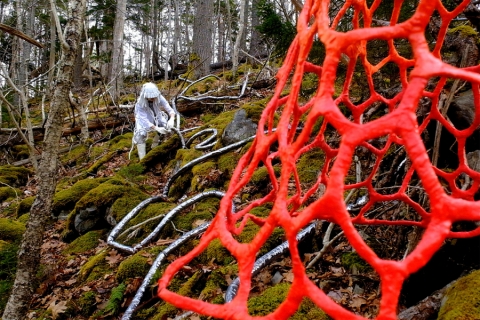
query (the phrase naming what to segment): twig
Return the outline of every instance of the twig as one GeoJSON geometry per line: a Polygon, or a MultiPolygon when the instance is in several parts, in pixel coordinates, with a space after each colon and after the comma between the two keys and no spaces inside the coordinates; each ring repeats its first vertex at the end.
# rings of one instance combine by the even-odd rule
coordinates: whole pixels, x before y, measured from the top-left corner
{"type": "Polygon", "coordinates": [[[330,240],[330,237],[332,232],[335,225],[334,223],[330,223],[324,236],[323,241],[322,240],[323,245],[322,249],[316,253],[315,252],[315,257],[310,261],[306,268],[307,269],[312,268],[323,255],[332,244],[333,242],[343,235],[343,231],[340,232],[336,235],[330,240]]]}
{"type": "Polygon", "coordinates": [[[128,228],[121,233],[118,237],[120,237],[135,229],[137,229],[142,226],[148,223],[149,222],[157,220],[164,217],[165,216],[163,213],[162,215],[156,216],[148,219],[138,224],[128,228]]]}

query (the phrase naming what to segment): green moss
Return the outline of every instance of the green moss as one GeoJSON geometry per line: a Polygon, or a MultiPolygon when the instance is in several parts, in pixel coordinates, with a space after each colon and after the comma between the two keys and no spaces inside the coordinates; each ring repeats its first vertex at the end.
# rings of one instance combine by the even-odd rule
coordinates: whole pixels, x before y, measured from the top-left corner
{"type": "Polygon", "coordinates": [[[176,201],[177,200],[185,194],[188,190],[190,185],[191,185],[191,181],[194,175],[190,172],[186,172],[188,173],[185,173],[175,180],[173,184],[170,188],[168,194],[172,201],[176,201]]]}
{"type": "Polygon", "coordinates": [[[23,167],[18,167],[11,165],[4,166],[0,166],[0,184],[6,184],[12,187],[17,187],[24,186],[28,180],[29,177],[33,175],[32,171],[23,167]]]}
{"type": "Polygon", "coordinates": [[[214,260],[218,265],[225,266],[235,261],[234,257],[230,253],[223,245],[219,239],[215,239],[210,242],[209,246],[207,247],[205,251],[200,254],[197,259],[203,263],[208,263],[214,260]]]}
{"type": "Polygon", "coordinates": [[[316,182],[319,175],[322,169],[324,162],[325,157],[323,151],[320,149],[313,149],[303,154],[300,158],[297,163],[297,171],[301,182],[306,183],[312,183],[316,182]]]}
{"type": "Polygon", "coordinates": [[[357,252],[349,252],[342,254],[341,259],[342,265],[348,270],[354,274],[357,274],[366,272],[370,270],[371,268],[358,254],[357,252]]]}
{"type": "Polygon", "coordinates": [[[121,283],[121,284],[113,289],[112,290],[110,297],[105,307],[102,311],[102,315],[117,315],[121,309],[126,288],[125,284],[121,283]]]}
{"type": "Polygon", "coordinates": [[[13,220],[6,218],[0,218],[0,240],[4,240],[8,241],[17,242],[21,240],[24,232],[25,232],[25,225],[19,221],[13,220]]]}
{"type": "Polygon", "coordinates": [[[145,177],[141,175],[145,172],[145,168],[142,164],[138,163],[133,163],[123,167],[116,173],[128,181],[133,183],[137,183],[143,181],[145,177]]]}
{"type": "Polygon", "coordinates": [[[208,277],[204,288],[199,295],[201,300],[217,304],[221,304],[225,302],[223,296],[223,291],[227,289],[229,285],[226,278],[229,278],[233,280],[238,272],[238,265],[229,265],[218,268],[212,271],[208,277]]]}
{"type": "MultiPolygon", "coordinates": [[[[265,254],[280,244],[284,241],[284,232],[282,228],[275,228],[270,236],[260,250],[259,253],[261,255],[265,254]]],[[[245,226],[241,233],[234,237],[241,243],[250,243],[261,228],[253,222],[249,221],[245,226]]]]}
{"type": "Polygon", "coordinates": [[[24,214],[17,218],[17,221],[26,225],[27,222],[29,218],[30,214],[26,213],[28,214],[24,214]]]}
{"type": "Polygon", "coordinates": [[[319,308],[310,300],[306,298],[305,297],[299,307],[298,311],[291,317],[290,316],[290,320],[330,320],[331,318],[323,311],[319,308]]]}
{"type": "Polygon", "coordinates": [[[228,173],[231,176],[241,156],[241,155],[237,153],[230,152],[222,155],[218,157],[217,162],[217,166],[220,171],[228,173]]]}
{"type": "Polygon", "coordinates": [[[249,299],[247,304],[249,313],[254,316],[263,316],[268,314],[274,311],[285,299],[287,295],[290,288],[290,284],[286,283],[280,283],[272,287],[268,288],[260,295],[249,299]]]}
{"type": "Polygon", "coordinates": [[[117,136],[112,139],[108,141],[109,150],[114,151],[121,150],[125,151],[130,149],[132,141],[133,133],[130,132],[123,135],[117,136]]]}
{"type": "Polygon", "coordinates": [[[71,243],[67,247],[63,252],[63,254],[77,254],[86,252],[97,247],[99,243],[99,239],[103,238],[105,234],[105,230],[96,230],[94,231],[90,231],[76,239],[71,243]]]}
{"type": "Polygon", "coordinates": [[[27,213],[29,213],[34,201],[36,197],[35,196],[31,196],[31,197],[24,198],[19,204],[16,211],[16,216],[18,217],[27,213]]]}
{"type": "Polygon", "coordinates": [[[0,314],[2,314],[9,297],[14,281],[17,263],[17,255],[18,247],[16,244],[12,244],[5,241],[0,240],[0,314]]]}
{"type": "Polygon", "coordinates": [[[13,153],[12,151],[13,156],[17,159],[26,159],[30,156],[30,152],[28,146],[24,144],[22,145],[16,145],[12,147],[13,153]]]}
{"type": "MultiPolygon", "coordinates": [[[[167,213],[176,206],[174,203],[162,202],[154,203],[149,205],[130,221],[126,226],[126,228],[137,225],[138,224],[156,216],[162,215],[167,213]]],[[[119,237],[119,240],[123,243],[129,244],[138,243],[138,239],[142,239],[145,235],[151,232],[158,224],[160,220],[157,219],[149,222],[141,226],[137,232],[135,236],[130,239],[122,239],[125,237],[119,237]]],[[[162,229],[159,235],[159,238],[165,238],[170,237],[173,233],[173,229],[171,224],[167,224],[164,229],[162,229]]]]}
{"type": "Polygon", "coordinates": [[[80,268],[79,274],[79,278],[83,283],[83,281],[87,282],[98,279],[105,274],[108,269],[108,266],[105,259],[107,255],[107,250],[103,249],[98,253],[94,256],[90,257],[86,263],[80,268]]]}
{"type": "Polygon", "coordinates": [[[124,217],[134,208],[142,201],[148,198],[148,196],[142,192],[134,188],[135,191],[125,195],[115,201],[111,207],[110,211],[110,215],[117,223],[124,217]]]}
{"type": "Polygon", "coordinates": [[[70,212],[78,201],[91,190],[99,186],[103,181],[99,179],[85,179],[77,182],[74,185],[67,189],[57,192],[54,197],[52,208],[52,215],[58,216],[65,211],[70,212]]]}
{"type": "Polygon", "coordinates": [[[139,252],[134,255],[129,257],[120,263],[117,270],[116,276],[117,282],[123,282],[131,278],[140,277],[144,277],[150,268],[150,264],[148,263],[148,259],[141,254],[144,252],[139,252]]]}
{"type": "Polygon", "coordinates": [[[271,98],[270,97],[268,98],[264,98],[266,99],[252,101],[242,106],[242,107],[246,112],[247,118],[250,118],[253,122],[258,123],[265,108],[268,102],[271,98]]]}
{"type": "Polygon", "coordinates": [[[119,150],[115,150],[109,152],[103,156],[98,160],[93,163],[86,171],[88,173],[93,174],[91,173],[96,173],[104,164],[110,161],[113,157],[117,155],[119,150]]]}
{"type": "MultiPolygon", "coordinates": [[[[180,295],[185,296],[191,297],[195,295],[194,292],[194,288],[197,283],[202,277],[204,271],[197,271],[181,286],[177,293],[180,295]]],[[[153,319],[154,320],[166,319],[168,317],[174,316],[177,311],[176,307],[168,303],[164,303],[159,307],[155,316],[153,319]]]]}
{"type": "Polygon", "coordinates": [[[62,163],[70,165],[80,165],[85,163],[88,157],[88,148],[86,145],[80,144],[74,148],[69,151],[68,153],[64,154],[61,158],[62,163]]]}
{"type": "Polygon", "coordinates": [[[94,291],[87,291],[82,294],[77,301],[77,306],[80,314],[85,317],[89,317],[92,314],[96,307],[96,295],[94,291]]]}
{"type": "Polygon", "coordinates": [[[458,280],[449,288],[447,290],[438,315],[438,320],[469,320],[480,319],[480,270],[476,270],[468,275],[463,277],[458,280]]]}
{"type": "Polygon", "coordinates": [[[452,34],[458,32],[463,35],[466,36],[471,36],[476,37],[478,34],[478,32],[472,27],[468,25],[461,25],[454,28],[449,29],[448,32],[448,33],[452,34]]]}
{"type": "Polygon", "coordinates": [[[162,141],[160,145],[153,149],[149,151],[146,155],[140,162],[147,168],[152,167],[158,164],[165,164],[174,156],[176,152],[181,146],[180,138],[176,135],[172,135],[171,137],[164,141],[162,141]]]}
{"type": "Polygon", "coordinates": [[[16,188],[8,187],[1,187],[1,184],[0,186],[0,202],[8,201],[12,200],[16,198],[20,195],[22,194],[21,190],[16,188]]]}
{"type": "Polygon", "coordinates": [[[93,189],[92,189],[79,200],[76,205],[76,210],[83,209],[89,207],[95,206],[98,208],[105,208],[111,205],[118,199],[124,196],[135,197],[140,197],[143,193],[137,188],[129,186],[125,186],[121,181],[112,179],[102,184],[93,189]]]}
{"type": "MultiPolygon", "coordinates": [[[[223,112],[213,119],[207,123],[202,127],[203,129],[208,128],[215,128],[219,131],[218,132],[217,136],[221,137],[225,128],[233,119],[235,114],[238,110],[230,110],[232,111],[223,112]]],[[[221,147],[221,143],[219,142],[215,147],[215,149],[217,149],[221,147]]]]}

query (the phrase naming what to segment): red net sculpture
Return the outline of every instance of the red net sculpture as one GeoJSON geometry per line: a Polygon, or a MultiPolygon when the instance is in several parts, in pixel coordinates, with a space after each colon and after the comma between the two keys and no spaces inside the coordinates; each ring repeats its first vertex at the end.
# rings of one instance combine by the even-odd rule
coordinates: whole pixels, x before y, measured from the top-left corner
{"type": "Polygon", "coordinates": [[[388,1],[393,7],[389,24],[382,26],[372,24],[372,18],[383,1],[346,0],[332,17],[331,2],[326,0],[307,0],[298,20],[297,35],[277,76],[277,87],[260,120],[256,140],[238,164],[216,217],[196,248],[170,265],[159,282],[159,297],[178,307],[219,318],[236,319],[249,319],[247,304],[252,279],[251,272],[258,252],[276,227],[284,228],[289,244],[294,279],[286,300],[267,319],[286,319],[294,313],[305,296],[335,319],[363,319],[334,302],[307,277],[297,246],[296,234],[314,219],[337,223],[356,252],[375,269],[381,280],[381,302],[377,319],[396,319],[400,291],[406,278],[424,266],[448,237],[474,237],[480,234],[480,227],[471,231],[453,232],[452,225],[455,221],[480,221],[480,202],[473,200],[480,186],[480,173],[468,166],[465,149],[466,140],[480,124],[479,87],[480,81],[479,66],[461,68],[442,62],[440,53],[450,22],[461,13],[471,0],[465,0],[449,11],[440,0],[424,0],[419,2],[413,15],[405,21],[398,22],[403,0],[388,1]],[[240,285],[237,295],[229,304],[216,305],[178,295],[166,289],[172,277],[185,265],[205,250],[213,239],[218,239],[238,261],[240,285]],[[366,243],[356,228],[362,225],[416,226],[423,229],[423,235],[414,249],[401,261],[380,258],[366,243]],[[443,96],[450,79],[458,79],[471,85],[476,108],[475,118],[469,126],[461,130],[452,125],[442,109],[443,96]],[[433,165],[421,136],[430,123],[440,124],[456,138],[455,150],[458,157],[458,167],[448,172],[433,165]],[[375,188],[376,174],[386,154],[394,144],[406,152],[408,162],[401,182],[395,192],[383,193],[375,188]],[[237,213],[231,213],[231,202],[261,165],[267,168],[272,184],[272,190],[262,198],[253,201],[237,213]],[[296,166],[299,157],[313,149],[321,150],[325,158],[316,182],[304,190],[296,166]],[[390,99],[379,93],[374,83],[376,73],[389,63],[396,64],[400,73],[401,90],[390,99]],[[376,203],[395,200],[404,202],[417,212],[418,218],[391,219],[367,214],[376,203]],[[375,164],[363,178],[353,183],[346,181],[354,166],[355,149],[364,147],[376,157],[375,164]],[[368,194],[368,201],[358,214],[352,215],[347,209],[344,195],[350,190],[361,188],[368,194]],[[350,88],[358,66],[362,67],[369,90],[361,104],[352,100],[350,88]],[[318,75],[318,88],[313,98],[302,104],[299,100],[302,80],[307,73],[318,75]],[[380,39],[388,44],[388,55],[375,65],[367,59],[368,42],[380,39]],[[430,202],[427,210],[406,191],[413,176],[417,177],[430,202]],[[322,66],[306,61],[315,39],[319,39],[325,47],[326,54],[322,66]],[[262,227],[250,243],[239,243],[234,236],[240,234],[248,220],[262,227]],[[433,48],[428,46],[425,30],[434,15],[441,21],[433,48]],[[364,114],[380,103],[387,109],[383,116],[364,122],[364,114]],[[260,218],[251,213],[252,209],[270,202],[272,209],[267,218],[260,218]],[[341,92],[334,92],[340,63],[346,65],[345,78],[341,92]],[[398,40],[409,42],[412,57],[402,57],[395,44],[398,40]],[[326,132],[333,128],[341,138],[338,146],[327,143],[326,132]],[[420,101],[430,100],[429,109],[420,123],[417,118],[420,101]],[[470,177],[468,188],[457,185],[461,175],[470,177]],[[281,163],[281,174],[276,174],[272,163],[281,163]],[[290,79],[291,88],[287,96],[281,94],[290,79]],[[339,24],[346,22],[350,29],[342,32],[339,24]],[[434,78],[433,90],[427,90],[427,84],[434,78]],[[383,145],[372,143],[379,140],[385,141],[383,145]],[[325,188],[320,195],[318,190],[322,184],[325,188]]]}

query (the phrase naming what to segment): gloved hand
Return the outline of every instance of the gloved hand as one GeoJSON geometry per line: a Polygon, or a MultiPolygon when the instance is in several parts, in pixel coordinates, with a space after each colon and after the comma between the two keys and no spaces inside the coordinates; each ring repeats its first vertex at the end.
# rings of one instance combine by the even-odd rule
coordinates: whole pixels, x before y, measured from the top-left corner
{"type": "Polygon", "coordinates": [[[154,128],[155,130],[156,131],[160,134],[166,134],[168,132],[165,128],[161,127],[154,126],[156,127],[154,128]]]}
{"type": "Polygon", "coordinates": [[[171,115],[167,123],[167,128],[170,129],[174,127],[175,126],[174,121],[175,123],[175,115],[173,115],[175,114],[171,115]]]}

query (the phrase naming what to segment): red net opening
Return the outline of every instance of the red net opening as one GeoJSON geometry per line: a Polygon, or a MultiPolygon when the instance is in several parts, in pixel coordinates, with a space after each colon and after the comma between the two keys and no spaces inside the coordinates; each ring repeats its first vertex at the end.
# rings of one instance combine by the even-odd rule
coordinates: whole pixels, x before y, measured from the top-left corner
{"type": "Polygon", "coordinates": [[[159,296],[177,307],[220,318],[249,319],[247,304],[252,279],[251,272],[258,252],[277,226],[283,228],[289,243],[294,279],[286,300],[267,319],[286,319],[295,312],[305,296],[332,317],[338,319],[362,319],[332,300],[307,277],[297,246],[296,234],[314,219],[337,223],[357,253],[376,270],[381,280],[381,303],[377,319],[396,319],[400,290],[405,279],[425,265],[448,237],[472,237],[480,234],[480,227],[470,231],[452,232],[452,224],[459,221],[480,221],[480,202],[473,200],[480,186],[480,173],[469,167],[465,150],[468,138],[480,124],[479,90],[480,66],[456,67],[441,61],[440,52],[450,23],[471,1],[464,1],[449,10],[438,0],[421,0],[409,18],[399,23],[403,0],[390,1],[392,8],[389,23],[383,26],[373,23],[375,11],[382,5],[382,1],[348,0],[332,14],[331,2],[307,0],[299,18],[297,35],[279,72],[275,93],[262,115],[256,137],[250,149],[240,160],[216,217],[196,248],[170,265],[159,282],[159,296]],[[241,284],[234,300],[228,304],[216,305],[181,296],[166,289],[173,276],[185,265],[207,248],[215,238],[237,259],[241,284]],[[362,225],[416,226],[423,229],[423,236],[416,246],[403,260],[381,259],[366,243],[356,228],[362,225]],[[455,127],[444,114],[445,92],[452,90],[452,81],[458,79],[472,88],[476,111],[473,122],[461,129],[455,127]],[[457,158],[458,167],[448,172],[435,165],[439,161],[426,147],[422,135],[432,123],[441,124],[455,140],[454,152],[457,158]],[[262,166],[266,168],[272,182],[272,189],[267,195],[252,202],[234,215],[231,211],[231,202],[249,182],[256,169],[262,166]],[[385,193],[377,188],[382,162],[390,154],[393,147],[405,154],[401,179],[396,187],[385,193]],[[320,150],[325,161],[315,182],[307,186],[301,180],[297,166],[298,160],[311,150],[320,150]],[[386,201],[398,201],[406,204],[416,212],[416,216],[407,215],[401,219],[369,214],[375,205],[386,201]],[[386,97],[375,82],[376,73],[388,67],[395,67],[399,75],[400,90],[391,97],[386,97]],[[347,211],[345,196],[350,190],[362,190],[368,200],[357,215],[347,211]],[[356,164],[356,156],[358,149],[367,150],[375,160],[354,182],[349,179],[356,164]],[[318,88],[312,99],[300,103],[302,81],[308,73],[318,76],[318,88]],[[239,243],[235,238],[249,220],[260,226],[260,230],[250,243],[239,243]],[[315,39],[322,41],[326,54],[322,66],[306,61],[315,39]],[[382,41],[388,48],[386,57],[373,64],[367,56],[372,41],[382,41]],[[430,48],[426,38],[426,28],[435,15],[440,22],[434,46],[430,48]],[[363,77],[369,89],[359,103],[352,93],[356,77],[363,77]],[[415,177],[428,200],[420,201],[412,196],[410,183],[415,177]],[[268,203],[273,206],[267,218],[258,218],[251,210],[268,203]],[[326,134],[333,131],[341,138],[339,145],[332,144],[326,134]],[[409,47],[409,55],[397,50],[401,41],[409,47]],[[341,87],[338,80],[340,64],[345,69],[341,87]],[[291,78],[291,88],[287,96],[281,94],[291,78]],[[380,107],[385,113],[380,116],[370,116],[380,107]],[[458,184],[462,177],[468,177],[469,184],[458,184]],[[419,106],[428,107],[419,118],[419,106]]]}

